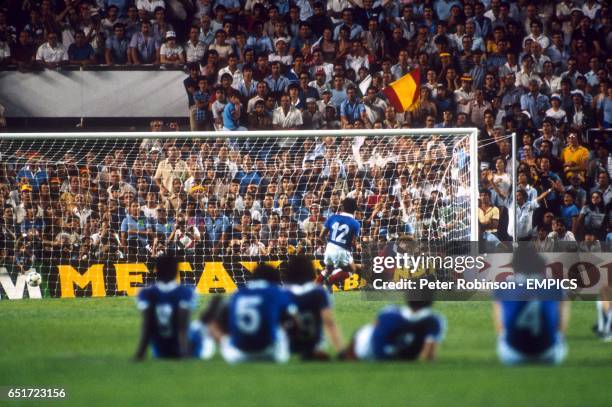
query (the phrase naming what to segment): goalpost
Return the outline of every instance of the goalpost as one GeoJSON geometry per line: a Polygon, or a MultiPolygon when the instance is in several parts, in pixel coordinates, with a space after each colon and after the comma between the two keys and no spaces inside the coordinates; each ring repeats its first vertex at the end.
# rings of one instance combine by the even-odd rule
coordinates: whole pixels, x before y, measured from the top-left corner
{"type": "MultiPolygon", "coordinates": [[[[150,279],[154,258],[168,250],[181,256],[181,279],[203,293],[232,290],[245,281],[256,262],[266,260],[278,265],[290,255],[300,252],[321,260],[325,245],[317,237],[326,217],[337,211],[342,200],[347,196],[357,199],[359,209],[355,217],[362,223],[362,243],[388,242],[408,234],[418,241],[452,242],[478,241],[478,189],[477,128],[459,129],[394,129],[311,131],[178,132],[134,132],[0,133],[0,186],[4,203],[0,241],[0,271],[15,279],[33,268],[42,274],[44,295],[66,297],[76,296],[131,295],[150,279]]],[[[359,286],[356,280],[348,288],[359,286]]]]}

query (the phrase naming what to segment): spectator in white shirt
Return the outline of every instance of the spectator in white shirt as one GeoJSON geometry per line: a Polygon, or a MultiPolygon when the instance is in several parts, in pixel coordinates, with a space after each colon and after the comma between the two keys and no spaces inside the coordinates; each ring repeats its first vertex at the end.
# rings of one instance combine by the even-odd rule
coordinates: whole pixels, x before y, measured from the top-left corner
{"type": "Polygon", "coordinates": [[[255,108],[255,103],[256,105],[257,101],[261,100],[263,101],[267,93],[267,84],[263,81],[261,81],[256,84],[256,94],[248,100],[247,107],[247,113],[251,113],[255,108]]]}
{"type": "Polygon", "coordinates": [[[361,40],[356,40],[352,42],[352,48],[350,53],[346,56],[346,60],[345,65],[346,69],[353,69],[357,73],[362,66],[369,70],[369,58],[362,45],[361,40]]]}
{"type": "Polygon", "coordinates": [[[532,20],[530,26],[531,30],[531,34],[526,37],[523,41],[523,45],[527,39],[531,39],[535,42],[539,43],[544,50],[550,45],[550,41],[548,37],[543,34],[543,24],[538,20],[532,20]]]}
{"type": "Polygon", "coordinates": [[[140,13],[145,13],[148,18],[153,18],[154,14],[156,8],[160,7],[165,9],[165,0],[136,0],[135,4],[140,13]]]}
{"type": "Polygon", "coordinates": [[[458,112],[469,113],[469,103],[476,99],[474,93],[472,90],[472,80],[471,76],[467,75],[463,75],[461,78],[461,87],[454,92],[454,97],[458,112]]]}
{"type": "Polygon", "coordinates": [[[185,64],[184,48],[176,43],[176,33],[173,31],[168,31],[166,34],[166,42],[160,46],[160,60],[161,64],[168,65],[185,64]]]}
{"type": "Polygon", "coordinates": [[[185,45],[186,59],[187,63],[197,62],[201,62],[206,52],[206,46],[203,42],[199,40],[199,27],[195,26],[191,26],[189,33],[189,37],[185,45]]]}
{"type": "Polygon", "coordinates": [[[288,51],[288,40],[284,37],[280,37],[275,40],[274,44],[276,51],[268,56],[268,62],[278,61],[285,66],[291,66],[293,63],[293,59],[292,55],[288,51]]]}
{"type": "Polygon", "coordinates": [[[58,38],[56,33],[51,31],[47,35],[47,42],[43,43],[38,49],[36,55],[36,60],[48,68],[55,68],[64,63],[68,63],[68,55],[66,50],[62,44],[58,43],[57,38],[58,38]]]}
{"type": "Polygon", "coordinates": [[[552,223],[552,232],[549,233],[548,238],[554,241],[554,251],[572,251],[576,249],[576,239],[574,235],[571,231],[568,231],[562,219],[560,218],[555,218],[552,223]]]}
{"type": "Polygon", "coordinates": [[[273,130],[295,130],[302,126],[303,122],[301,111],[291,104],[289,95],[283,94],[280,100],[281,105],[273,111],[273,130]]]}
{"type": "Polygon", "coordinates": [[[601,9],[600,5],[597,1],[593,0],[587,0],[583,5],[581,11],[582,9],[583,14],[592,20],[595,20],[597,12],[601,9]]]}
{"type": "Polygon", "coordinates": [[[547,110],[545,114],[547,118],[551,118],[554,122],[556,127],[560,128],[567,123],[567,116],[565,110],[561,108],[561,98],[559,94],[555,93],[550,97],[551,108],[547,110]]]}
{"type": "Polygon", "coordinates": [[[543,53],[543,49],[538,42],[535,41],[530,44],[531,55],[534,61],[534,70],[537,74],[541,75],[544,70],[544,64],[551,61],[549,57],[543,53]]]}
{"type": "Polygon", "coordinates": [[[542,82],[540,78],[534,71],[534,63],[533,58],[529,55],[525,55],[521,61],[522,67],[520,72],[516,75],[516,79],[515,86],[524,88],[526,90],[528,89],[531,80],[535,80],[539,87],[542,82]]]}
{"type": "Polygon", "coordinates": [[[232,87],[238,87],[243,77],[241,69],[238,68],[238,56],[233,53],[229,55],[227,60],[229,64],[225,67],[219,70],[218,75],[218,83],[221,83],[221,79],[224,74],[229,74],[232,78],[232,87]]]}
{"type": "Polygon", "coordinates": [[[0,36],[0,65],[9,61],[11,56],[11,52],[8,40],[5,40],[5,36],[0,36]]]}

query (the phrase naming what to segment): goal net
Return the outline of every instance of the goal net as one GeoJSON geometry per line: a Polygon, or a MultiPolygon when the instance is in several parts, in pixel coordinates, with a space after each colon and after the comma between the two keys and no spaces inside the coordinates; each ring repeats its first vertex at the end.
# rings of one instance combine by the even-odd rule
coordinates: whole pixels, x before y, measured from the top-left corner
{"type": "MultiPolygon", "coordinates": [[[[134,295],[138,287],[150,281],[155,257],[169,251],[181,257],[181,279],[202,293],[230,291],[243,284],[258,261],[269,261],[278,266],[292,254],[307,254],[320,264],[327,243],[318,238],[326,218],[340,210],[344,197],[354,197],[359,205],[355,217],[361,224],[360,248],[404,238],[438,243],[477,240],[476,129],[429,129],[425,130],[385,130],[265,132],[206,132],[126,133],[5,134],[0,136],[0,187],[4,203],[0,241],[0,271],[14,280],[34,269],[42,275],[43,296],[134,295]]],[[[343,289],[359,288],[359,276],[355,276],[343,289]]],[[[355,263],[361,262],[361,252],[354,251],[355,263]]]]}

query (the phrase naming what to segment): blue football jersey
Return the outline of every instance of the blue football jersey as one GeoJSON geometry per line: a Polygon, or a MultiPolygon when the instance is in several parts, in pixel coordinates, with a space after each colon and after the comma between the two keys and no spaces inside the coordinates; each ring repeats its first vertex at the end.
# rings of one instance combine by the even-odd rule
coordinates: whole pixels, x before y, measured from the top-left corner
{"type": "Polygon", "coordinates": [[[308,353],[314,351],[323,338],[323,325],[321,316],[321,312],[330,307],[330,300],[328,292],[320,285],[313,283],[309,283],[302,285],[294,285],[288,287],[292,300],[297,307],[297,317],[299,321],[299,325],[298,329],[289,332],[291,347],[291,351],[295,353],[308,353]]]}
{"type": "Polygon", "coordinates": [[[372,351],[376,359],[382,360],[387,359],[395,359],[414,360],[419,356],[426,341],[441,342],[445,329],[445,321],[442,316],[433,312],[429,309],[422,309],[415,312],[406,307],[390,306],[379,313],[371,338],[372,351]]]}
{"type": "Polygon", "coordinates": [[[275,343],[278,331],[281,327],[283,315],[295,313],[295,307],[288,292],[275,285],[262,280],[256,280],[249,282],[232,295],[229,305],[229,333],[232,343],[236,348],[248,352],[255,352],[262,351],[275,343]]]}
{"type": "MultiPolygon", "coordinates": [[[[494,294],[501,307],[502,323],[506,342],[516,350],[528,354],[538,354],[550,348],[557,341],[560,316],[559,310],[560,302],[564,296],[564,291],[556,288],[548,289],[528,290],[524,284],[513,290],[499,290],[494,294]]],[[[516,281],[523,282],[522,277],[518,276],[516,281]]]]}
{"type": "Polygon", "coordinates": [[[153,316],[152,327],[153,331],[151,342],[154,357],[176,357],[180,356],[178,337],[177,315],[180,308],[190,310],[194,309],[197,304],[197,298],[193,288],[179,284],[175,281],[167,283],[159,283],[145,288],[140,291],[137,298],[137,303],[138,309],[142,311],[150,309],[153,311],[153,316]]]}
{"type": "Polygon", "coordinates": [[[360,224],[352,215],[344,213],[331,215],[325,222],[324,227],[330,231],[329,242],[334,244],[347,250],[351,250],[351,246],[354,239],[358,237],[360,232],[360,224]]]}
{"type": "Polygon", "coordinates": [[[545,300],[547,301],[532,300],[534,301],[501,301],[502,319],[506,342],[513,348],[526,354],[538,354],[548,349],[557,342],[558,334],[559,321],[560,317],[559,310],[560,301],[545,300]]]}

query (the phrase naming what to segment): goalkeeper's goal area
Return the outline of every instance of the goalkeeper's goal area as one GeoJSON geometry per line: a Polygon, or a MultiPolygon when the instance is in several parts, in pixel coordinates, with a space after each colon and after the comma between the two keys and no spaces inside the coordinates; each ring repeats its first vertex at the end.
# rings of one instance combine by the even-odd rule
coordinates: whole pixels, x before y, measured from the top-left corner
{"type": "MultiPolygon", "coordinates": [[[[359,207],[354,217],[361,223],[360,241],[353,253],[356,263],[360,262],[360,247],[408,236],[416,241],[447,242],[478,240],[478,193],[477,128],[455,129],[239,132],[0,133],[0,190],[4,201],[0,240],[0,295],[6,297],[7,285],[20,286],[32,269],[42,274],[42,296],[72,297],[77,296],[133,295],[139,287],[150,281],[155,257],[170,251],[181,257],[181,279],[202,293],[231,291],[246,281],[257,262],[268,261],[278,266],[294,254],[307,254],[320,263],[326,244],[319,236],[326,218],[340,211],[345,197],[355,198],[359,207]]],[[[343,289],[359,288],[359,276],[354,276],[343,289]]]]}

